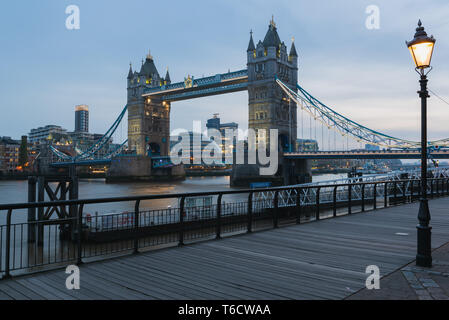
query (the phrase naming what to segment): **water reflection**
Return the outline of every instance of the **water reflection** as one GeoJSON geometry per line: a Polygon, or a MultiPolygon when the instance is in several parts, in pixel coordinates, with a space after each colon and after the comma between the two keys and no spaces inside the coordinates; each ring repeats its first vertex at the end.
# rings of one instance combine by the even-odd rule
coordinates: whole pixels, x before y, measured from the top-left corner
{"type": "MultiPolygon", "coordinates": [[[[167,182],[159,182],[117,183],[111,184],[107,183],[102,179],[82,179],[79,183],[79,199],[131,196],[157,194],[216,191],[233,189],[229,185],[229,176],[222,176],[220,177],[188,177],[185,181],[167,182]]],[[[0,203],[20,203],[27,202],[27,181],[0,181],[0,203]]],[[[134,202],[125,202],[121,203],[110,203],[90,205],[86,205],[85,210],[93,215],[97,212],[100,214],[105,213],[117,213],[134,209],[134,202]]],[[[178,199],[157,199],[159,200],[144,201],[140,204],[142,209],[162,209],[170,207],[178,207],[178,199]]],[[[13,222],[19,223],[26,222],[26,210],[16,210],[13,214],[13,222]]],[[[326,174],[312,177],[314,181],[319,181],[335,179],[345,177],[341,175],[326,174]]],[[[236,195],[234,196],[226,196],[222,201],[229,202],[239,201],[242,196],[236,195]]],[[[6,220],[6,211],[0,214],[0,224],[5,224],[6,220]]]]}

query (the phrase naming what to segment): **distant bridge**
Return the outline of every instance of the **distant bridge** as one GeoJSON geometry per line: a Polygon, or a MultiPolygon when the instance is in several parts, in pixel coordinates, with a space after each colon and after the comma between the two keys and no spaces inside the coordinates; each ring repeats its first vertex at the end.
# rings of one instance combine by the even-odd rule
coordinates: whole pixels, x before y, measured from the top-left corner
{"type": "MultiPolygon", "coordinates": [[[[304,152],[296,152],[284,153],[284,157],[288,159],[309,159],[313,160],[324,159],[420,159],[421,155],[420,150],[381,150],[377,151],[359,150],[353,151],[326,151],[304,152]]],[[[428,158],[431,159],[449,159],[449,150],[444,149],[442,150],[434,150],[430,152],[428,158]]]]}

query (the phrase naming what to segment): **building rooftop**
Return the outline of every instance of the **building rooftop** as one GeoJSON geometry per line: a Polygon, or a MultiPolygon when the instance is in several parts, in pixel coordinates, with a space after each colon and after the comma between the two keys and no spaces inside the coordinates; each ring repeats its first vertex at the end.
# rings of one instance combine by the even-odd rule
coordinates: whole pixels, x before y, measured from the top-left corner
{"type": "Polygon", "coordinates": [[[88,106],[89,105],[79,105],[75,106],[75,111],[89,111],[88,106]]]}

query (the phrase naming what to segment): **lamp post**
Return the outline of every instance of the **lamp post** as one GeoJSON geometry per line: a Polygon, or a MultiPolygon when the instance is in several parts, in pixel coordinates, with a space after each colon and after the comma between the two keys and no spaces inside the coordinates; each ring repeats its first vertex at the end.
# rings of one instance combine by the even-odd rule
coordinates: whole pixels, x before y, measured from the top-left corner
{"type": "Polygon", "coordinates": [[[419,224],[417,227],[417,248],[416,265],[424,267],[432,267],[431,246],[431,227],[429,226],[430,218],[430,213],[428,205],[427,192],[427,99],[429,96],[427,88],[427,75],[431,70],[430,64],[432,56],[435,40],[433,36],[428,37],[420,20],[419,20],[414,39],[406,43],[410,51],[416,67],[415,69],[420,76],[420,90],[418,93],[421,100],[421,196],[418,216],[419,224]],[[429,67],[430,69],[426,72],[429,67]]]}

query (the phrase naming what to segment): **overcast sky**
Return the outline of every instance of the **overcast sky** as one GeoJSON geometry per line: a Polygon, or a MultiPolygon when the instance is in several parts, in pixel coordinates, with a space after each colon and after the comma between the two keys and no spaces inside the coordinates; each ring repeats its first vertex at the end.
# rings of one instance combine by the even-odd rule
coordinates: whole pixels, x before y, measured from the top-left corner
{"type": "MultiPolygon", "coordinates": [[[[437,39],[429,85],[434,92],[449,101],[449,4],[447,0],[407,1],[360,0],[272,1],[249,0],[203,1],[163,1],[141,0],[117,1],[107,0],[53,0],[31,1],[2,1],[0,13],[0,136],[20,137],[32,128],[49,124],[56,124],[73,131],[74,124],[74,105],[87,103],[90,107],[90,131],[102,133],[110,126],[126,103],[126,78],[130,62],[139,69],[142,60],[150,48],[160,74],[165,74],[165,68],[169,66],[172,82],[182,81],[188,73],[197,77],[246,68],[246,52],[251,28],[254,32],[255,41],[263,39],[273,14],[281,39],[290,47],[293,36],[300,59],[299,74],[300,85],[336,111],[370,128],[403,138],[419,140],[419,121],[418,76],[415,72],[405,41],[413,38],[417,20],[421,18],[427,31],[437,39]],[[81,10],[80,30],[67,30],[65,25],[67,5],[76,4],[81,10]],[[380,10],[380,30],[368,30],[365,25],[367,5],[377,5],[380,10]]],[[[171,117],[171,128],[191,129],[193,120],[207,120],[217,111],[225,122],[234,121],[247,128],[248,106],[246,91],[230,94],[173,103],[171,117]]],[[[429,139],[449,138],[449,106],[433,96],[429,102],[429,139]]],[[[120,128],[116,139],[126,138],[126,123],[120,128]]]]}

